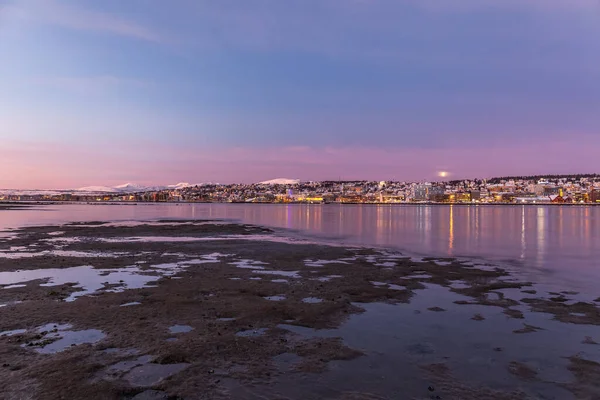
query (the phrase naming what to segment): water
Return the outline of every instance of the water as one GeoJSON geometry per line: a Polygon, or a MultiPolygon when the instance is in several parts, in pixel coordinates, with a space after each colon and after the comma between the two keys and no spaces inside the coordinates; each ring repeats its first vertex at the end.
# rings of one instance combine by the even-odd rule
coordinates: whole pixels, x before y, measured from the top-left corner
{"type": "Polygon", "coordinates": [[[569,399],[573,397],[563,388],[547,382],[570,382],[574,376],[567,370],[568,362],[566,357],[577,354],[586,359],[600,362],[600,354],[595,345],[586,344],[583,340],[599,333],[598,326],[564,324],[553,320],[550,315],[542,313],[528,313],[526,322],[542,328],[532,333],[515,334],[515,330],[523,328],[523,320],[508,319],[494,307],[478,305],[456,305],[453,301],[469,299],[437,285],[425,284],[426,290],[419,290],[409,304],[392,305],[379,303],[357,304],[367,312],[354,315],[337,330],[320,330],[290,325],[278,326],[304,337],[341,337],[348,346],[362,350],[368,356],[341,363],[333,362],[331,368],[313,381],[303,382],[293,377],[283,379],[278,387],[286,394],[286,385],[307,398],[316,398],[324,388],[344,391],[359,390],[387,396],[393,393],[404,393],[393,398],[419,398],[419,391],[430,384],[426,380],[416,385],[424,377],[419,365],[442,362],[450,367],[458,381],[510,391],[518,386],[535,398],[550,399],[569,399]],[[511,362],[519,362],[536,371],[540,380],[524,385],[506,369],[511,362]],[[471,319],[474,314],[480,314],[485,318],[480,321],[471,319]],[[361,376],[360,383],[354,388],[355,376],[361,376]],[[444,311],[434,309],[441,305],[444,311]]]}
{"type": "Polygon", "coordinates": [[[174,325],[170,327],[169,328],[169,332],[173,334],[182,333],[186,333],[191,332],[194,328],[188,325],[174,325]]]}
{"type": "Polygon", "coordinates": [[[428,256],[481,257],[487,259],[517,262],[541,273],[553,273],[568,268],[572,277],[572,272],[599,277],[600,248],[600,208],[585,206],[443,206],[421,205],[274,205],[240,204],[179,204],[99,205],[66,204],[62,205],[39,206],[31,209],[1,210],[0,230],[24,226],[95,220],[102,221],[122,221],[156,219],[229,219],[249,223],[289,229],[311,235],[340,239],[353,244],[385,246],[428,256]]]}
{"type": "Polygon", "coordinates": [[[282,301],[286,299],[286,297],[282,295],[275,295],[273,296],[267,296],[263,298],[270,301],[282,301]]]}
{"type": "Polygon", "coordinates": [[[130,303],[121,304],[120,307],[127,307],[136,305],[140,305],[142,303],[140,302],[128,302],[130,303]]]}
{"type": "Polygon", "coordinates": [[[267,328],[260,328],[258,329],[254,329],[238,331],[235,335],[239,337],[255,337],[264,335],[268,330],[267,328]]]}
{"type": "Polygon", "coordinates": [[[321,303],[323,300],[319,298],[313,297],[302,298],[302,302],[310,304],[314,304],[321,303]]]}
{"type": "MultiPolygon", "coordinates": [[[[600,296],[597,285],[600,274],[600,207],[506,206],[465,206],[247,205],[241,204],[145,205],[70,205],[42,207],[38,209],[0,211],[0,230],[27,225],[59,224],[72,221],[108,220],[123,221],[178,218],[182,219],[221,218],[291,230],[295,236],[355,245],[378,246],[399,250],[418,260],[424,257],[468,257],[472,266],[490,263],[510,266],[520,271],[520,277],[537,283],[535,297],[547,297],[546,292],[569,290],[581,292],[577,298],[588,302],[600,296]]],[[[525,319],[509,319],[499,308],[474,304],[455,305],[454,301],[471,299],[435,285],[425,284],[426,289],[418,292],[409,304],[361,304],[367,312],[352,316],[339,330],[317,331],[290,326],[281,326],[304,336],[342,337],[346,345],[363,350],[367,356],[350,361],[331,361],[330,370],[304,386],[298,382],[281,380],[281,386],[310,398],[327,392],[332,386],[345,391],[367,390],[384,395],[407,393],[418,399],[429,385],[418,365],[445,361],[459,380],[507,390],[522,385],[506,368],[513,362],[519,362],[538,372],[543,381],[568,382],[574,377],[567,370],[568,356],[578,354],[586,359],[600,361],[600,353],[591,342],[600,340],[598,326],[566,324],[553,320],[550,314],[531,312],[524,303],[512,308],[525,314],[525,319]],[[527,333],[515,333],[524,328],[524,323],[543,329],[527,333]],[[479,314],[482,320],[472,319],[479,314]]],[[[152,385],[188,366],[180,363],[165,369],[149,362],[143,365],[127,364],[131,369],[119,376],[136,386],[152,385]]],[[[277,271],[275,265],[261,264],[251,260],[233,258],[227,261],[238,267],[251,269],[253,275],[277,282],[295,284],[301,277],[298,271],[277,271]]],[[[527,384],[528,393],[539,398],[573,398],[562,388],[542,382],[527,384]]],[[[170,274],[174,270],[198,263],[213,262],[230,255],[210,254],[193,261],[148,266],[156,273],[170,274]]],[[[70,279],[78,282],[80,292],[94,293],[112,279],[111,275],[86,279],[70,274],[70,279]]],[[[101,340],[102,331],[94,331],[82,338],[61,334],[63,338],[78,340],[58,342],[55,346],[79,344],[84,338],[89,344],[101,340]]],[[[359,258],[385,268],[398,256],[387,253],[379,257],[367,255],[359,258]]],[[[335,260],[305,259],[305,266],[317,269],[331,262],[343,265],[357,258],[335,260]]],[[[261,328],[237,331],[236,336],[249,339],[265,335],[269,330],[261,328]]],[[[516,300],[525,296],[520,289],[503,289],[496,291],[516,300]]],[[[426,280],[431,276],[422,271],[417,271],[407,279],[426,280]]],[[[373,281],[376,287],[403,290],[402,286],[373,281]]],[[[27,281],[20,275],[17,279],[6,279],[0,283],[8,286],[27,281]]],[[[66,279],[50,269],[49,284],[66,279]]],[[[314,280],[335,280],[340,275],[328,275],[314,280]]],[[[322,299],[306,297],[302,301],[311,304],[322,299]]],[[[466,283],[456,279],[452,287],[462,287],[466,283]]],[[[488,294],[493,299],[500,297],[496,292],[488,294]]],[[[137,277],[145,277],[137,270],[132,274],[137,277]]],[[[17,254],[27,252],[15,248],[17,254]]],[[[296,362],[295,358],[281,362],[296,362]]]]}
{"type": "Polygon", "coordinates": [[[126,288],[133,289],[146,287],[148,283],[158,281],[163,275],[146,275],[138,267],[129,267],[117,269],[96,269],[91,266],[83,266],[60,269],[52,269],[27,270],[12,272],[0,272],[0,284],[10,284],[14,287],[14,283],[21,282],[28,282],[34,280],[48,280],[48,282],[40,285],[43,286],[60,286],[69,283],[74,283],[77,290],[64,300],[68,301],[74,301],[80,296],[92,294],[109,285],[119,285],[107,291],[121,291],[126,288]]]}
{"type": "MultiPolygon", "coordinates": [[[[72,325],[68,324],[60,324],[50,323],[39,327],[35,330],[44,335],[40,341],[27,342],[21,346],[25,348],[31,348],[41,354],[51,354],[61,352],[78,345],[83,344],[93,344],[99,342],[107,336],[101,331],[96,329],[78,330],[71,330],[72,325]]],[[[23,331],[27,331],[24,329],[12,332],[23,331]]]]}

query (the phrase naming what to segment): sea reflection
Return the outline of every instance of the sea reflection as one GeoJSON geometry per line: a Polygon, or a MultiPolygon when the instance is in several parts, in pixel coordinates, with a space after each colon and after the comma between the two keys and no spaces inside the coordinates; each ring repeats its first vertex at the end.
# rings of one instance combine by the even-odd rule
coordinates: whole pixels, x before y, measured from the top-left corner
{"type": "MultiPolygon", "coordinates": [[[[450,204],[449,215],[449,228],[448,249],[448,255],[452,255],[454,244],[454,206],[450,204]]],[[[464,225],[467,226],[469,221],[467,219],[467,224],[464,225]]]]}
{"type": "Polygon", "coordinates": [[[525,270],[549,274],[563,274],[569,279],[587,280],[600,277],[600,207],[527,205],[523,206],[492,206],[374,205],[270,205],[248,204],[194,204],[87,205],[71,205],[47,206],[37,209],[0,211],[0,230],[26,225],[39,225],[72,221],[109,220],[138,220],[164,218],[199,219],[221,218],[287,229],[312,236],[319,236],[361,245],[373,245],[395,248],[412,254],[430,256],[480,257],[493,261],[515,262],[525,270]]]}
{"type": "Polygon", "coordinates": [[[537,241],[536,266],[543,266],[546,242],[546,215],[546,208],[537,208],[537,217],[536,221],[537,225],[537,241]]]}

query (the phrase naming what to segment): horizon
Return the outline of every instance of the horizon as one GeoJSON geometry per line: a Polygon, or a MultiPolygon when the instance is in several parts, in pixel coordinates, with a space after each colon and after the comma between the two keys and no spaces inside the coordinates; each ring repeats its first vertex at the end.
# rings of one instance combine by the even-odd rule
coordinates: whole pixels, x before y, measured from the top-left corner
{"type": "MultiPolygon", "coordinates": [[[[252,185],[267,184],[267,182],[281,180],[298,181],[298,184],[329,182],[338,182],[342,183],[351,182],[386,182],[399,183],[403,182],[408,183],[447,183],[459,181],[475,181],[480,180],[487,181],[497,179],[516,179],[525,178],[538,179],[548,178],[553,179],[558,177],[579,176],[600,176],[600,173],[591,172],[593,173],[548,174],[523,175],[503,176],[475,177],[463,177],[451,179],[415,180],[391,180],[369,179],[343,179],[303,180],[288,178],[277,178],[255,182],[199,182],[194,184],[187,182],[179,182],[172,184],[165,184],[143,185],[133,182],[128,182],[118,185],[113,186],[99,185],[91,185],[74,188],[37,188],[33,187],[27,188],[16,188],[0,187],[0,191],[6,190],[23,191],[56,191],[60,192],[79,191],[86,191],[93,192],[92,188],[103,189],[111,189],[124,188],[128,186],[138,186],[142,189],[174,189],[180,185],[186,185],[182,187],[191,187],[205,185],[227,186],[230,185],[252,185]]],[[[290,183],[282,183],[279,185],[294,185],[290,183]]]]}
{"type": "Polygon", "coordinates": [[[589,0],[387,0],[231,0],[223,2],[181,0],[136,2],[75,0],[0,0],[0,58],[12,61],[0,64],[0,139],[0,187],[16,190],[64,190],[94,185],[115,186],[128,182],[157,187],[160,182],[262,182],[270,176],[291,176],[302,181],[338,180],[339,176],[372,181],[439,181],[441,172],[446,172],[445,181],[474,176],[517,176],[567,174],[596,169],[600,139],[600,2],[589,0]]]}

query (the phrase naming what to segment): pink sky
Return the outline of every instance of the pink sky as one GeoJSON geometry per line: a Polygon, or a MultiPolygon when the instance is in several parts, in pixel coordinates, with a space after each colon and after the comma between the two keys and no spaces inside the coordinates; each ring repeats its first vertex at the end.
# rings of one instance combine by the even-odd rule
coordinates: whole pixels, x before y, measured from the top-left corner
{"type": "Polygon", "coordinates": [[[149,185],[173,184],[181,181],[193,183],[211,182],[228,183],[240,182],[249,183],[280,177],[314,180],[342,179],[393,180],[434,180],[439,171],[450,171],[450,178],[483,178],[500,175],[506,175],[597,172],[598,148],[592,142],[587,145],[574,145],[566,139],[561,142],[532,142],[524,145],[487,148],[446,148],[440,149],[351,147],[337,148],[285,147],[256,149],[250,148],[224,148],[201,151],[145,144],[124,146],[116,146],[114,151],[99,150],[95,148],[44,143],[7,147],[0,149],[0,187],[20,189],[30,188],[45,189],[75,188],[93,185],[113,186],[127,182],[149,185]]]}
{"type": "Polygon", "coordinates": [[[301,179],[434,180],[439,171],[450,171],[450,178],[598,172],[600,141],[600,4],[598,0],[181,0],[112,1],[19,0],[0,6],[0,61],[0,86],[0,188],[52,189],[118,185],[129,182],[147,185],[212,182],[255,182],[281,177],[301,179]]]}

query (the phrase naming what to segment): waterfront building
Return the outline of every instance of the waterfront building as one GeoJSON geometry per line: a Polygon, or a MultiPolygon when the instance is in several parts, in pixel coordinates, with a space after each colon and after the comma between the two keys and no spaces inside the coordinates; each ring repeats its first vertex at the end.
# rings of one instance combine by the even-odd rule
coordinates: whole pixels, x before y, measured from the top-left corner
{"type": "Polygon", "coordinates": [[[427,183],[423,184],[419,184],[414,187],[413,192],[413,196],[412,196],[415,201],[424,201],[428,200],[430,192],[432,187],[431,183],[427,183]]]}

